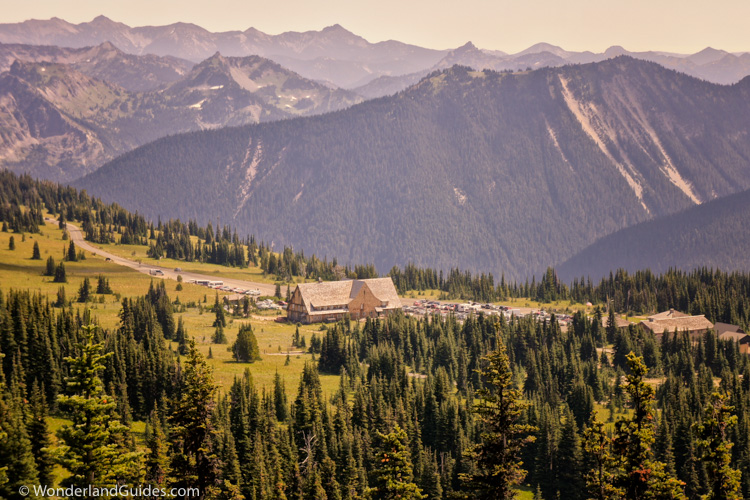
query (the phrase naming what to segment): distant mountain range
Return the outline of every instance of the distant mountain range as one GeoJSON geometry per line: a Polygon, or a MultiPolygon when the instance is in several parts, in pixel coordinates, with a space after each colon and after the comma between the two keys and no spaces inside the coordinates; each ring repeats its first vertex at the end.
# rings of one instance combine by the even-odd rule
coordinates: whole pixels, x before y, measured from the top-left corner
{"type": "Polygon", "coordinates": [[[750,271],[750,224],[750,191],[745,191],[684,210],[676,214],[665,216],[624,229],[603,238],[583,250],[556,268],[559,277],[569,283],[573,278],[590,277],[595,281],[620,268],[632,271],[648,268],[657,273],[665,272],[670,268],[682,269],[688,271],[702,267],[732,271],[738,270],[750,271]]]}
{"type": "Polygon", "coordinates": [[[458,66],[433,73],[399,94],[359,104],[346,110],[320,116],[168,137],[127,153],[75,184],[97,195],[152,216],[218,220],[271,241],[288,243],[348,262],[374,262],[383,273],[392,265],[410,262],[444,269],[455,266],[521,278],[569,258],[597,239],[630,225],[750,188],[750,77],[732,86],[715,85],[647,62],[623,56],[601,62],[516,73],[477,71],[458,66]]]}
{"type": "Polygon", "coordinates": [[[192,62],[170,56],[161,57],[152,55],[138,56],[124,53],[110,42],[104,42],[97,46],[74,49],[63,47],[0,43],[0,73],[8,71],[16,60],[27,62],[47,62],[65,64],[85,75],[117,85],[129,91],[145,91],[157,89],[183,78],[193,66],[192,62]]]}
{"type": "Polygon", "coordinates": [[[595,54],[591,52],[569,52],[559,47],[543,43],[537,44],[517,54],[511,55],[496,51],[480,50],[470,42],[463,46],[449,52],[431,68],[417,71],[410,74],[394,76],[381,76],[351,90],[367,98],[374,98],[392,94],[402,90],[418,81],[431,71],[447,68],[457,64],[479,70],[487,69],[498,71],[521,71],[572,64],[582,64],[602,61],[623,55],[646,61],[655,62],[665,67],[711,82],[723,84],[733,84],[750,74],[750,53],[734,54],[709,48],[689,56],[656,52],[630,52],[620,47],[612,47],[603,53],[595,54]]]}
{"type": "Polygon", "coordinates": [[[335,24],[320,31],[282,33],[278,35],[268,35],[252,28],[245,31],[213,33],[193,24],[179,23],[166,26],[131,27],[100,16],[89,22],[75,25],[57,18],[46,20],[32,20],[15,24],[0,24],[0,42],[20,44],[50,45],[78,48],[96,45],[108,41],[127,53],[177,57],[195,62],[199,62],[218,52],[226,56],[258,55],[269,58],[308,78],[330,82],[340,87],[350,87],[364,84],[368,80],[384,74],[403,74],[430,67],[443,57],[444,51],[427,49],[394,41],[371,43],[335,24]]]}
{"type": "Polygon", "coordinates": [[[602,53],[567,51],[551,44],[541,43],[515,54],[492,50],[481,50],[469,43],[453,51],[428,49],[395,41],[372,43],[336,24],[318,31],[288,32],[277,35],[269,35],[252,28],[242,31],[213,33],[193,24],[180,23],[164,26],[131,27],[100,16],[90,22],[73,24],[57,18],[0,25],[0,42],[8,44],[28,44],[78,48],[95,46],[108,41],[128,54],[170,56],[199,63],[217,52],[227,56],[259,55],[271,59],[309,79],[325,82],[341,88],[356,89],[362,96],[375,97],[401,90],[414,83],[429,72],[459,64],[477,69],[508,70],[516,71],[574,64],[597,62],[621,55],[627,55],[659,64],[714,83],[731,84],[750,74],[750,53],[731,53],[711,48],[689,55],[660,52],[630,52],[614,45],[602,53]],[[363,87],[380,78],[375,87],[363,87]]]}
{"type": "MultiPolygon", "coordinates": [[[[226,58],[218,54],[188,70],[181,61],[172,58],[124,54],[107,43],[90,49],[65,50],[46,47],[36,51],[30,47],[14,46],[12,53],[65,62],[14,62],[9,70],[0,75],[0,165],[15,172],[28,172],[50,180],[67,181],[85,175],[120,154],[164,136],[194,130],[232,126],[325,112],[342,108],[363,100],[351,92],[331,88],[301,77],[271,61],[257,56],[226,58]],[[139,88],[157,85],[159,89],[139,92],[139,88]]],[[[7,46],[0,45],[0,54],[8,54],[7,46]]]]}

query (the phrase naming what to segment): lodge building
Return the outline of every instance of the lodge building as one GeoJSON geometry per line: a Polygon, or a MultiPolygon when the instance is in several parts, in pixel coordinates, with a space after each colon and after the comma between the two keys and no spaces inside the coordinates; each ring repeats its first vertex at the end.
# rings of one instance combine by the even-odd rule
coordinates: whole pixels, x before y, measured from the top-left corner
{"type": "Polygon", "coordinates": [[[294,291],[287,307],[287,317],[290,322],[309,323],[329,321],[336,321],[348,314],[352,319],[375,318],[380,317],[401,309],[401,302],[391,278],[377,278],[375,279],[348,280],[329,282],[322,282],[299,284],[294,291]]]}
{"type": "Polygon", "coordinates": [[[692,316],[672,309],[650,316],[645,320],[640,323],[641,326],[654,334],[657,340],[660,340],[665,331],[670,333],[679,332],[687,332],[693,341],[697,340],[706,332],[713,329],[714,325],[703,315],[692,316]]]}

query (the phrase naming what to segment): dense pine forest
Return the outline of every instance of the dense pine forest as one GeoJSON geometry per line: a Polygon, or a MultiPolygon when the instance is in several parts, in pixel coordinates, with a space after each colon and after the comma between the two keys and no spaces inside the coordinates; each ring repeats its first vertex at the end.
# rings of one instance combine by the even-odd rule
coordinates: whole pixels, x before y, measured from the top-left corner
{"type": "Polygon", "coordinates": [[[71,473],[61,484],[145,484],[200,488],[205,498],[462,498],[510,498],[516,484],[528,484],[542,498],[695,498],[718,490],[712,498],[738,498],[749,495],[750,365],[734,343],[719,341],[711,332],[695,343],[682,334],[667,335],[659,342],[637,330],[603,329],[598,318],[577,314],[567,333],[555,321],[539,323],[530,319],[493,322],[480,315],[459,324],[454,319],[396,317],[362,323],[341,322],[324,330],[317,364],[308,364],[300,377],[296,399],[288,402],[281,386],[268,391],[255,388],[250,370],[236,380],[227,394],[218,394],[205,361],[190,341],[183,357],[164,346],[167,331],[158,318],[162,293],[157,289],[146,298],[124,305],[120,327],[108,332],[89,325],[96,320],[69,308],[57,308],[32,293],[11,291],[0,302],[3,362],[2,457],[6,483],[1,487],[4,498],[18,498],[17,489],[24,484],[50,483],[56,463],[71,473]],[[50,447],[50,432],[43,418],[48,414],[66,415],[74,423],[57,430],[58,447],[50,447]],[[340,389],[328,399],[321,392],[318,372],[341,374],[340,389]],[[148,421],[146,447],[136,447],[127,426],[135,418],[148,421]],[[96,461],[85,459],[93,451],[96,461]]]}
{"type": "MultiPolygon", "coordinates": [[[[416,318],[399,314],[383,319],[321,325],[306,349],[313,353],[290,391],[278,373],[271,387],[255,383],[252,364],[262,356],[256,338],[258,324],[243,322],[234,344],[221,346],[222,338],[211,339],[213,352],[229,347],[238,363],[247,363],[230,385],[220,389],[211,366],[182,320],[181,311],[205,307],[218,332],[236,317],[219,305],[181,303],[163,279],[153,282],[144,296],[122,298],[115,327],[103,326],[90,302],[69,297],[52,301],[34,289],[0,289],[0,498],[23,499],[22,486],[54,485],[64,488],[75,485],[149,485],[188,499],[193,487],[203,499],[487,498],[598,499],[697,499],[750,498],[750,364],[735,342],[720,340],[712,330],[695,339],[682,332],[668,332],[659,339],[639,327],[616,328],[615,313],[644,313],[671,308],[748,326],[750,275],[707,270],[662,273],[617,271],[597,285],[584,278],[565,286],[551,268],[540,281],[520,284],[454,271],[443,277],[439,272],[411,267],[390,272],[400,291],[437,289],[446,295],[493,301],[509,297],[528,297],[544,302],[569,300],[594,302],[593,312],[576,311],[565,329],[556,321],[471,315],[461,323],[453,315],[416,318]],[[338,374],[338,388],[324,393],[321,379],[338,374]],[[143,434],[134,429],[145,422],[143,434]]],[[[4,174],[0,186],[0,215],[6,231],[19,239],[44,227],[43,213],[86,226],[92,238],[126,235],[163,252],[178,240],[203,260],[221,240],[242,249],[242,259],[226,265],[247,266],[253,255],[294,273],[295,252],[277,254],[257,243],[257,253],[245,253],[253,238],[240,239],[228,228],[216,231],[173,221],[157,224],[67,188],[4,174]]],[[[111,294],[106,275],[84,293],[111,294]]],[[[137,490],[130,497],[157,498],[153,491],[137,490]]],[[[375,273],[368,265],[344,273],[375,273]]],[[[54,496],[30,490],[32,499],[54,496]]],[[[331,277],[342,270],[331,261],[331,277]]],[[[304,345],[297,331],[292,342],[304,345]]]]}

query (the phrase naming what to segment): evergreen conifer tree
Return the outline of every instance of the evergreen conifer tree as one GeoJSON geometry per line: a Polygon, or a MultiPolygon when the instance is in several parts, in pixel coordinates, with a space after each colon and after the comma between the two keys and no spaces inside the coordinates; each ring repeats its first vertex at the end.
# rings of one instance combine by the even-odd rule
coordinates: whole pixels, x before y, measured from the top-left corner
{"type": "Polygon", "coordinates": [[[40,249],[37,241],[35,241],[33,247],[31,260],[41,260],[41,258],[40,249]]]}
{"type": "Polygon", "coordinates": [[[67,305],[67,301],[65,287],[61,285],[58,289],[56,298],[56,302],[54,304],[55,307],[64,307],[67,305]]]}
{"type": "Polygon", "coordinates": [[[165,486],[170,472],[168,450],[168,445],[158,413],[158,409],[156,407],[151,413],[147,423],[146,442],[147,452],[145,456],[145,460],[146,472],[145,477],[147,481],[155,486],[165,486]]]}
{"type": "Polygon", "coordinates": [[[626,376],[625,390],[628,395],[633,412],[631,416],[618,420],[615,424],[615,435],[613,441],[613,451],[622,461],[614,482],[623,489],[626,498],[633,499],[652,497],[678,499],[686,498],[683,492],[684,483],[669,474],[664,464],[653,459],[652,446],[654,442],[653,417],[654,388],[643,380],[648,371],[643,359],[631,352],[625,357],[630,371],[626,376]]]}
{"type": "Polygon", "coordinates": [[[485,365],[481,370],[481,374],[485,379],[488,387],[477,391],[480,400],[473,410],[484,425],[484,430],[481,434],[481,442],[470,450],[469,455],[475,465],[475,472],[461,474],[465,487],[471,490],[474,498],[498,500],[512,499],[516,497],[515,486],[519,484],[527,474],[519,457],[523,447],[535,439],[529,435],[537,429],[533,426],[521,423],[521,418],[529,404],[523,401],[519,390],[513,387],[513,376],[504,343],[499,339],[497,350],[484,357],[485,365]]]}
{"type": "Polygon", "coordinates": [[[563,414],[564,421],[560,434],[560,438],[557,448],[557,458],[555,462],[556,472],[555,476],[559,498],[574,500],[583,500],[585,496],[585,483],[583,465],[583,459],[579,434],[575,417],[567,407],[563,414]]]}
{"type": "Polygon", "coordinates": [[[47,258],[46,265],[44,276],[49,276],[51,277],[55,275],[55,271],[56,267],[54,258],[51,256],[47,258]]]}
{"type": "Polygon", "coordinates": [[[604,424],[596,419],[596,414],[592,412],[591,417],[584,431],[583,447],[592,466],[585,477],[589,498],[593,500],[611,500],[623,498],[623,491],[614,485],[614,471],[616,459],[611,452],[611,440],[604,431],[604,424]]]}
{"type": "Polygon", "coordinates": [[[47,425],[47,404],[44,391],[34,380],[30,400],[30,411],[29,420],[27,424],[28,433],[36,463],[40,483],[44,485],[52,485],[54,479],[53,474],[54,462],[51,455],[52,440],[47,425]]]}
{"type": "MultiPolygon", "coordinates": [[[[20,399],[11,393],[10,389],[6,387],[2,370],[0,370],[0,498],[6,498],[10,500],[20,500],[24,497],[18,492],[21,486],[30,486],[38,483],[38,478],[32,445],[24,422],[20,399]]],[[[0,352],[0,361],[3,356],[0,352]]]]}
{"type": "Polygon", "coordinates": [[[15,244],[15,240],[14,236],[10,236],[9,241],[8,249],[12,251],[13,249],[14,251],[16,246],[15,244]]]}
{"type": "Polygon", "coordinates": [[[217,327],[221,326],[223,329],[227,324],[225,316],[223,307],[220,303],[218,293],[216,296],[214,307],[215,319],[212,326],[217,327]]]}
{"type": "Polygon", "coordinates": [[[231,348],[231,350],[236,361],[246,363],[257,361],[261,359],[258,346],[257,341],[252,329],[252,326],[248,323],[240,326],[236,339],[231,348]]]}
{"type": "Polygon", "coordinates": [[[733,444],[727,435],[730,428],[736,424],[738,418],[732,414],[734,408],[727,405],[725,395],[714,391],[709,402],[706,406],[703,421],[696,425],[699,446],[703,450],[702,459],[706,466],[709,482],[706,486],[708,492],[702,499],[707,500],[738,500],[742,498],[740,490],[740,471],[731,468],[733,444]]]}
{"type": "Polygon", "coordinates": [[[58,403],[72,421],[72,425],[65,425],[56,432],[61,444],[55,451],[56,461],[70,472],[70,476],[63,480],[63,485],[105,485],[129,479],[131,468],[141,460],[138,452],[126,452],[122,446],[125,429],[113,413],[117,405],[113,397],[105,393],[99,374],[105,370],[104,362],[110,357],[112,353],[102,354],[103,344],[94,342],[96,326],[83,326],[85,342],[76,344],[80,356],[64,358],[69,366],[70,376],[66,378],[67,395],[59,395],[58,403]]]}
{"type": "Polygon", "coordinates": [[[420,489],[413,481],[412,465],[405,443],[409,441],[406,432],[397,425],[391,433],[387,434],[377,433],[378,441],[374,458],[374,466],[372,484],[372,488],[368,489],[366,497],[371,498],[388,500],[395,499],[420,499],[425,498],[420,489]]]}
{"type": "Polygon", "coordinates": [[[277,371],[274,377],[274,405],[276,418],[280,422],[285,422],[289,415],[289,409],[285,386],[283,381],[277,371]]]}
{"type": "Polygon", "coordinates": [[[174,402],[169,418],[172,427],[170,432],[171,450],[172,487],[197,487],[202,492],[207,492],[209,487],[215,490],[222,486],[219,476],[220,461],[214,448],[216,429],[213,417],[216,404],[215,397],[216,388],[211,369],[197,349],[194,340],[190,339],[187,358],[183,365],[184,373],[184,380],[180,398],[174,402]]]}
{"type": "Polygon", "coordinates": [[[178,320],[178,324],[176,332],[176,340],[178,343],[178,353],[181,355],[186,355],[188,352],[188,337],[187,332],[185,328],[182,316],[180,316],[178,320]]]}
{"type": "Polygon", "coordinates": [[[58,283],[66,283],[67,281],[66,272],[65,267],[63,262],[61,261],[55,269],[54,275],[53,282],[58,283]]]}
{"type": "Polygon", "coordinates": [[[71,239],[67,252],[67,260],[70,262],[75,262],[77,261],[77,257],[76,248],[74,243],[71,239]]]}
{"type": "Polygon", "coordinates": [[[85,303],[90,300],[91,293],[91,289],[90,282],[88,277],[85,277],[79,289],[78,298],[78,302],[85,303]]]}
{"type": "Polygon", "coordinates": [[[227,344],[227,338],[222,325],[218,324],[215,329],[214,333],[212,337],[212,343],[217,344],[227,344]]]}

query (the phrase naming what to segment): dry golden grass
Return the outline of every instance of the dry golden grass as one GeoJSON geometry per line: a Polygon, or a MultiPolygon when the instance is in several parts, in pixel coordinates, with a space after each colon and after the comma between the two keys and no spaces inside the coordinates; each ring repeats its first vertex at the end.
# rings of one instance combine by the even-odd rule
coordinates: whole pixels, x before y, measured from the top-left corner
{"type": "MultiPolygon", "coordinates": [[[[278,355],[280,349],[284,352],[291,349],[289,344],[296,326],[273,321],[275,315],[266,320],[236,320],[225,329],[230,345],[235,339],[240,322],[250,322],[258,339],[262,360],[251,364],[234,363],[226,345],[211,345],[214,315],[210,310],[214,303],[217,292],[198,285],[182,283],[183,291],[177,292],[175,280],[167,280],[166,285],[170,298],[184,304],[195,303],[201,307],[188,307],[185,312],[175,314],[175,319],[182,317],[190,336],[195,338],[202,353],[207,356],[210,345],[214,358],[210,361],[216,381],[222,390],[227,390],[235,376],[240,376],[248,367],[258,388],[272,389],[276,370],[282,376],[290,399],[295,397],[304,362],[313,360],[311,354],[291,354],[289,366],[285,366],[286,355],[278,355]]],[[[64,286],[68,300],[75,300],[84,278],[88,277],[95,288],[97,276],[102,274],[109,280],[112,290],[122,298],[144,296],[154,278],[111,262],[106,262],[102,257],[85,252],[86,260],[65,263],[68,281],[64,284],[53,283],[52,278],[43,276],[47,258],[51,255],[59,263],[70,242],[63,239],[63,231],[49,224],[42,228],[42,234],[26,234],[24,242],[22,234],[0,233],[0,288],[5,294],[9,289],[37,291],[54,303],[60,286],[64,286]],[[42,260],[31,260],[34,241],[39,243],[42,260]],[[16,250],[8,250],[10,235],[14,237],[16,250]]],[[[111,330],[118,326],[121,303],[115,295],[94,295],[94,301],[87,304],[74,303],[73,307],[88,307],[103,328],[111,330]]],[[[176,261],[174,266],[204,274],[216,274],[229,276],[229,268],[212,264],[194,263],[187,264],[176,261]]],[[[145,246],[106,245],[106,250],[129,258],[129,247],[145,253],[145,246]]],[[[322,375],[321,379],[325,393],[331,396],[338,386],[338,376],[322,375]]],[[[245,270],[233,270],[242,279],[256,279],[258,267],[245,270]]],[[[308,342],[316,328],[306,327],[301,330],[308,342]]],[[[159,265],[171,265],[162,260],[159,265]]]]}

